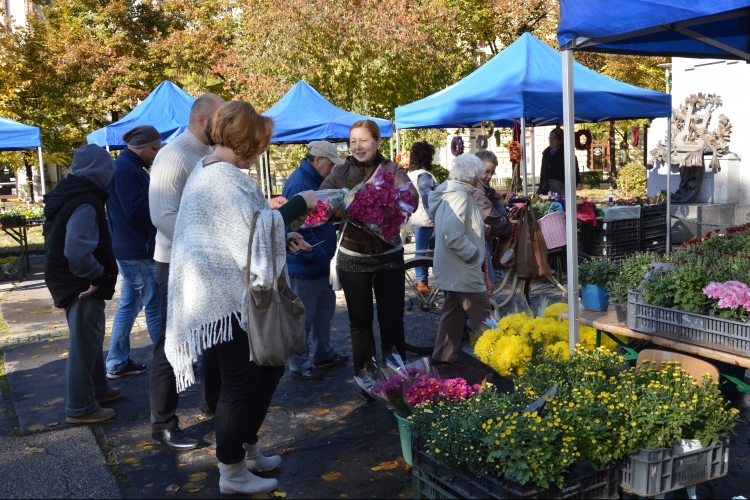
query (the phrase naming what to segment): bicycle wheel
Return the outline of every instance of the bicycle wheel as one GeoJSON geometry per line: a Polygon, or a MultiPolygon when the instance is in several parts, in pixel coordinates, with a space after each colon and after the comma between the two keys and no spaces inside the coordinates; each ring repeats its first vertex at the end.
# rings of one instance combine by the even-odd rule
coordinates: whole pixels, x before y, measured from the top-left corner
{"type": "Polygon", "coordinates": [[[437,330],[442,312],[443,298],[443,293],[437,286],[432,270],[433,257],[416,257],[405,261],[405,292],[404,317],[405,347],[407,351],[419,354],[431,354],[434,348],[437,330]],[[430,292],[426,293],[421,292],[417,286],[416,267],[427,267],[427,282],[430,292]]]}

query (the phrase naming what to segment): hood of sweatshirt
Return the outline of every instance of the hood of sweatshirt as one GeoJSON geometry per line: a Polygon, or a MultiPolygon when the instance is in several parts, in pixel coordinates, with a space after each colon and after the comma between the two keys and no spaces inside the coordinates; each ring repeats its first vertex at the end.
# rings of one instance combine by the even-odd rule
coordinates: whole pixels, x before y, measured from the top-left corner
{"type": "Polygon", "coordinates": [[[459,191],[465,191],[470,197],[475,190],[475,188],[469,184],[455,180],[447,180],[447,181],[437,186],[435,190],[429,193],[428,200],[430,218],[434,220],[434,218],[439,206],[445,201],[446,196],[459,191]]]}

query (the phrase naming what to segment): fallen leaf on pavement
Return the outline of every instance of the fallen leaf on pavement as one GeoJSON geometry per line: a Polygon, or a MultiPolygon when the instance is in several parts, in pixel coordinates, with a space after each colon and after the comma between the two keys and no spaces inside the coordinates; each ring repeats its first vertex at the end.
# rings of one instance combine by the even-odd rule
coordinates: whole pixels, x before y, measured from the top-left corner
{"type": "Polygon", "coordinates": [[[348,498],[348,495],[346,494],[340,494],[340,497],[343,498],[348,498]]]}
{"type": "Polygon", "coordinates": [[[141,340],[141,337],[134,337],[133,340],[141,340]]]}
{"type": "Polygon", "coordinates": [[[344,420],[339,420],[335,423],[342,425],[346,423],[346,421],[344,420]]]}
{"type": "Polygon", "coordinates": [[[306,428],[311,431],[316,432],[321,431],[322,429],[321,427],[313,424],[312,425],[308,425],[306,428]]]}
{"type": "Polygon", "coordinates": [[[281,498],[286,498],[287,496],[286,492],[274,491],[274,497],[281,498]]]}
{"type": "Polygon", "coordinates": [[[133,464],[138,463],[138,459],[136,458],[128,458],[123,461],[123,463],[128,464],[133,464]]]}
{"type": "Polygon", "coordinates": [[[307,397],[309,398],[304,398],[302,399],[303,403],[307,403],[311,401],[312,401],[313,398],[307,397]]]}
{"type": "Polygon", "coordinates": [[[40,447],[29,447],[27,446],[23,451],[24,454],[30,455],[36,453],[42,453],[46,450],[45,449],[40,447]]]}
{"type": "Polygon", "coordinates": [[[52,422],[48,424],[49,427],[53,427],[59,425],[59,423],[57,422],[52,422]]]}
{"type": "Polygon", "coordinates": [[[35,355],[31,357],[35,358],[39,358],[41,356],[39,355],[35,355]]]}
{"type": "Polygon", "coordinates": [[[321,477],[324,481],[328,481],[328,482],[337,480],[340,476],[341,477],[342,473],[338,472],[331,472],[322,476],[321,477]]]}
{"type": "Polygon", "coordinates": [[[68,352],[64,352],[62,353],[57,357],[62,358],[67,358],[68,356],[68,352]]]}
{"type": "Polygon", "coordinates": [[[180,487],[181,490],[185,490],[192,493],[197,492],[203,487],[201,485],[195,484],[191,482],[184,485],[180,487]]]}
{"type": "Polygon", "coordinates": [[[172,493],[178,491],[180,488],[180,486],[175,484],[172,484],[167,487],[165,491],[172,493]]]}
{"type": "Polygon", "coordinates": [[[289,448],[276,448],[274,449],[274,453],[277,455],[283,455],[288,453],[294,450],[293,446],[289,448]]]}
{"type": "Polygon", "coordinates": [[[45,426],[40,424],[36,424],[29,426],[27,429],[30,431],[37,431],[41,430],[45,428],[45,426]]]}
{"type": "Polygon", "coordinates": [[[140,462],[137,462],[130,464],[130,467],[133,468],[137,468],[141,467],[142,464],[140,462]]]}
{"type": "Polygon", "coordinates": [[[202,414],[198,414],[194,417],[199,421],[207,420],[210,418],[202,414]]]}
{"type": "Polygon", "coordinates": [[[395,461],[387,462],[388,461],[384,462],[381,463],[377,466],[370,468],[374,471],[391,470],[398,468],[399,464],[398,461],[393,460],[395,461]]]}
{"type": "Polygon", "coordinates": [[[352,411],[353,407],[350,405],[342,405],[337,408],[337,409],[343,411],[352,411]]]}
{"type": "Polygon", "coordinates": [[[145,488],[149,488],[153,487],[153,483],[148,483],[144,485],[145,488]]]}
{"type": "Polygon", "coordinates": [[[393,429],[389,431],[389,434],[395,435],[399,435],[399,431],[397,429],[393,429]]]}
{"type": "Polygon", "coordinates": [[[281,408],[280,406],[271,406],[268,411],[271,412],[277,411],[282,409],[281,408]]]}
{"type": "Polygon", "coordinates": [[[62,398],[56,398],[42,404],[44,405],[41,406],[47,407],[60,402],[62,402],[65,400],[62,398]]]}
{"type": "Polygon", "coordinates": [[[738,456],[737,455],[736,460],[741,461],[746,461],[746,457],[742,456],[738,456]]]}
{"type": "Polygon", "coordinates": [[[271,428],[267,426],[261,426],[258,431],[258,434],[261,434],[267,432],[272,432],[271,428]]]}
{"type": "Polygon", "coordinates": [[[316,409],[311,411],[311,412],[313,415],[322,416],[327,414],[330,413],[331,410],[327,408],[324,408],[320,409],[316,409]]]}
{"type": "Polygon", "coordinates": [[[195,483],[203,480],[207,478],[208,474],[205,472],[198,472],[189,476],[189,478],[188,478],[191,483],[195,483]]]}
{"type": "Polygon", "coordinates": [[[144,441],[145,442],[143,442],[136,444],[137,449],[138,448],[145,449],[151,449],[152,447],[152,443],[144,441]],[[145,448],[148,446],[150,448],[145,448]]]}

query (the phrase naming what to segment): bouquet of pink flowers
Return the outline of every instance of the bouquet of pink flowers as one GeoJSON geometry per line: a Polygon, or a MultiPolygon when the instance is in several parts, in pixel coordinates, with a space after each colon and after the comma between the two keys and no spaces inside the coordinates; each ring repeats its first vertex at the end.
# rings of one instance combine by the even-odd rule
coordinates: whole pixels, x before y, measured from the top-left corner
{"type": "Polygon", "coordinates": [[[379,370],[374,363],[369,364],[361,375],[354,378],[360,386],[373,397],[389,406],[394,412],[405,418],[411,415],[414,407],[421,404],[443,400],[458,401],[472,396],[481,391],[481,384],[469,385],[464,378],[458,378],[441,380],[437,371],[429,362],[427,357],[404,365],[399,354],[390,354],[387,359],[387,365],[379,370]]]}
{"type": "Polygon", "coordinates": [[[731,319],[746,320],[750,317],[750,287],[744,283],[737,281],[729,281],[722,283],[712,282],[702,290],[708,298],[719,300],[715,306],[721,316],[731,319]]]}
{"type": "Polygon", "coordinates": [[[306,228],[317,227],[328,222],[333,215],[344,203],[345,190],[335,189],[315,191],[317,202],[315,209],[309,213],[302,224],[301,228],[306,228]]]}
{"type": "Polygon", "coordinates": [[[394,185],[395,173],[385,171],[382,167],[378,167],[372,177],[351,190],[346,196],[346,214],[349,220],[368,229],[374,234],[390,244],[398,244],[401,225],[409,220],[417,205],[409,188],[410,183],[405,183],[398,186],[394,185]]]}

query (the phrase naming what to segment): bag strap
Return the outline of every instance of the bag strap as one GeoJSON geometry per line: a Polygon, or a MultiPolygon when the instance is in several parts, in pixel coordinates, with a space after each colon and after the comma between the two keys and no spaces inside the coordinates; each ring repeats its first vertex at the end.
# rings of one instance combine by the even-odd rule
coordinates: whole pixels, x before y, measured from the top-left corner
{"type": "MultiPolygon", "coordinates": [[[[274,281],[273,280],[274,297],[275,301],[279,302],[278,287],[278,280],[277,273],[276,256],[275,252],[276,246],[274,230],[275,230],[274,224],[275,224],[273,216],[272,215],[271,238],[271,245],[272,265],[274,281]]],[[[248,248],[246,271],[246,288],[250,288],[250,279],[253,241],[256,228],[257,220],[261,211],[257,211],[254,216],[251,225],[250,236],[248,248]]]]}
{"type": "Polygon", "coordinates": [[[336,250],[333,257],[333,261],[335,261],[339,252],[340,245],[343,238],[344,232],[348,223],[348,220],[344,225],[339,236],[337,243],[336,250]]]}
{"type": "Polygon", "coordinates": [[[252,254],[252,248],[253,242],[256,226],[257,219],[261,212],[256,212],[252,220],[249,240],[248,247],[247,257],[246,272],[246,289],[250,287],[250,278],[252,254]]]}

